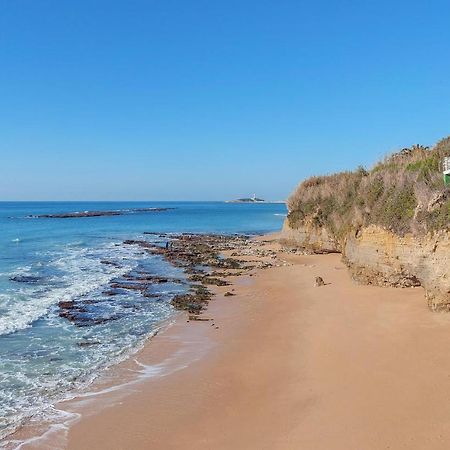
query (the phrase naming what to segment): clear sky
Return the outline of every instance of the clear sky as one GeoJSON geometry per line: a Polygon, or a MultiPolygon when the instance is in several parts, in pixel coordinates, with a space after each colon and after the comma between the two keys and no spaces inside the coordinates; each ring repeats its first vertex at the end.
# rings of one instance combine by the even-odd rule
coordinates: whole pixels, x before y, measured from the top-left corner
{"type": "Polygon", "coordinates": [[[241,0],[122,0],[0,0],[0,200],[166,200],[225,199],[255,194],[268,199],[284,199],[303,177],[369,164],[389,152],[416,143],[431,144],[450,133],[450,5],[449,1],[241,0]]]}

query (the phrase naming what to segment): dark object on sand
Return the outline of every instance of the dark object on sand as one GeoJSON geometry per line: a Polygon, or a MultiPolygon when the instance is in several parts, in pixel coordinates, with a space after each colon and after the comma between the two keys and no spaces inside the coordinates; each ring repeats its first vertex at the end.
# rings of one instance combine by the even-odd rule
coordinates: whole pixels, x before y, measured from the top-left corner
{"type": "Polygon", "coordinates": [[[322,277],[318,276],[315,279],[315,287],[317,287],[324,286],[325,284],[325,283],[322,277]]]}

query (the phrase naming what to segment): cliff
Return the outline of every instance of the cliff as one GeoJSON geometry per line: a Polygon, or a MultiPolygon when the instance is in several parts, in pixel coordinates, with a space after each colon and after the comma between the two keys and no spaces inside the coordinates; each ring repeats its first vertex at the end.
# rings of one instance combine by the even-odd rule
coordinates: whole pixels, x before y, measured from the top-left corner
{"type": "Polygon", "coordinates": [[[450,310],[450,191],[444,185],[439,164],[443,156],[450,156],[450,137],[441,141],[431,149],[420,146],[404,149],[379,163],[370,172],[360,167],[356,171],[311,178],[301,183],[288,200],[288,214],[282,232],[281,238],[293,245],[314,253],[341,252],[354,279],[362,283],[403,287],[423,286],[429,307],[433,310],[450,310]]]}
{"type": "Polygon", "coordinates": [[[291,227],[288,217],[286,218],[281,233],[281,238],[288,243],[304,249],[307,251],[314,253],[337,253],[341,252],[341,248],[338,242],[333,238],[325,227],[317,227],[310,223],[300,224],[295,227],[291,227]]]}

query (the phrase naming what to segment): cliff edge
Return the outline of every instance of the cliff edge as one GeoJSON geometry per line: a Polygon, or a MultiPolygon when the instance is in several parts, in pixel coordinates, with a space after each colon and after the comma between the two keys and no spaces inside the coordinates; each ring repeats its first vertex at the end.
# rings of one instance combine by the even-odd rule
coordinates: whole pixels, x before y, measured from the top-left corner
{"type": "Polygon", "coordinates": [[[299,185],[288,200],[288,213],[281,235],[282,240],[310,252],[317,253],[341,252],[354,279],[362,283],[397,287],[423,286],[429,307],[433,310],[450,310],[450,189],[444,185],[440,163],[443,157],[450,155],[450,138],[445,138],[432,148],[417,145],[394,154],[377,164],[369,172],[361,167],[354,171],[310,178],[299,185]]]}

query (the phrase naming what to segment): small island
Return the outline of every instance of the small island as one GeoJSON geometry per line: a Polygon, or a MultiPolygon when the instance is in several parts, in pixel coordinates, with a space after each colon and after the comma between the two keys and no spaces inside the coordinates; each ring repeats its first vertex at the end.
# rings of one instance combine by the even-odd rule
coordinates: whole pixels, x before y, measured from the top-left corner
{"type": "Polygon", "coordinates": [[[263,199],[256,197],[256,194],[254,194],[253,197],[249,198],[241,198],[233,200],[226,201],[226,203],[263,203],[267,202],[263,199]]]}

